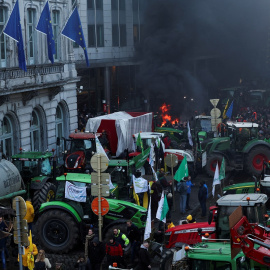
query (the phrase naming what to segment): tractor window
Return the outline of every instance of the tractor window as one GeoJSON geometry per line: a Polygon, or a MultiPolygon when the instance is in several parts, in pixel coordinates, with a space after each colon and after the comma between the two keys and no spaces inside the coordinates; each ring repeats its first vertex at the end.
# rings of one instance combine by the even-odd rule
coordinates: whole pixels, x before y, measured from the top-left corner
{"type": "Polygon", "coordinates": [[[237,270],[249,270],[251,269],[250,264],[250,260],[248,258],[243,256],[243,257],[238,258],[236,261],[237,266],[237,270]]]}
{"type": "Polygon", "coordinates": [[[218,238],[221,239],[230,239],[230,234],[229,221],[229,217],[236,208],[237,207],[231,206],[233,207],[224,206],[220,206],[218,212],[218,234],[219,232],[218,238]]]}
{"type": "Polygon", "coordinates": [[[229,262],[215,261],[196,260],[195,260],[192,260],[191,263],[192,267],[190,268],[193,270],[231,270],[232,268],[230,263],[229,262]]]}
{"type": "Polygon", "coordinates": [[[84,145],[86,150],[87,150],[92,148],[92,142],[89,140],[84,140],[84,145]]]}
{"type": "Polygon", "coordinates": [[[264,206],[248,207],[244,207],[243,209],[243,213],[248,219],[250,223],[258,223],[262,225],[265,225],[264,215],[267,213],[265,204],[264,206]]]}
{"type": "Polygon", "coordinates": [[[201,130],[204,131],[208,132],[212,131],[211,120],[212,119],[201,119],[201,130]]]}
{"type": "Polygon", "coordinates": [[[78,151],[80,151],[84,150],[84,141],[82,140],[74,140],[73,142],[72,140],[71,147],[71,153],[78,151]]]}
{"type": "Polygon", "coordinates": [[[51,166],[48,158],[46,159],[45,160],[41,162],[41,173],[44,175],[50,175],[51,173],[51,166]]]}
{"type": "Polygon", "coordinates": [[[251,139],[254,139],[258,137],[258,132],[257,128],[252,128],[251,127],[250,132],[251,139]]]}

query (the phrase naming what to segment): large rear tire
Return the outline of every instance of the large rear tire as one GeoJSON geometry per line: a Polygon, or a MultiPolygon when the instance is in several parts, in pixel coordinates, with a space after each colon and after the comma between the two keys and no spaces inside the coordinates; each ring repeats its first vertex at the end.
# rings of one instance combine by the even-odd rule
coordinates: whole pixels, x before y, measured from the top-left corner
{"type": "Polygon", "coordinates": [[[270,159],[270,150],[268,147],[264,146],[257,146],[259,147],[252,148],[247,154],[245,158],[245,171],[250,174],[253,175],[257,176],[261,174],[263,166],[264,161],[268,162],[270,159]]]}
{"type": "Polygon", "coordinates": [[[172,269],[172,265],[173,257],[175,249],[169,249],[167,250],[166,250],[164,254],[162,256],[160,263],[160,270],[168,270],[172,269]]]}
{"type": "Polygon", "coordinates": [[[48,182],[44,184],[44,185],[41,189],[34,192],[33,201],[33,205],[35,212],[36,213],[37,213],[42,203],[44,203],[52,200],[55,198],[56,190],[56,186],[50,182],[48,182]]]}
{"type": "Polygon", "coordinates": [[[211,177],[213,177],[215,173],[216,165],[218,163],[220,169],[220,167],[222,162],[223,156],[220,154],[212,154],[208,157],[207,161],[205,169],[206,169],[207,174],[211,177]]]}
{"type": "Polygon", "coordinates": [[[38,220],[36,225],[37,229],[37,235],[39,240],[39,244],[47,251],[63,254],[61,253],[68,253],[77,243],[79,234],[79,230],[77,225],[73,218],[67,213],[63,211],[59,210],[48,210],[41,215],[38,220]]]}

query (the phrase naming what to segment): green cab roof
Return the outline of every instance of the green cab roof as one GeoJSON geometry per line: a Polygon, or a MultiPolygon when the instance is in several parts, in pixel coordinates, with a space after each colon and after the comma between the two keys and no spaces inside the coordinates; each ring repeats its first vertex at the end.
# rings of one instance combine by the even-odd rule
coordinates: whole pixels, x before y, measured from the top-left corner
{"type": "Polygon", "coordinates": [[[118,209],[121,204],[125,206],[128,206],[134,208],[143,213],[144,213],[148,210],[147,209],[143,207],[133,203],[126,201],[122,200],[110,199],[106,198],[106,200],[109,202],[110,208],[114,208],[118,209]]]}
{"type": "Polygon", "coordinates": [[[77,182],[86,183],[90,184],[91,182],[91,176],[90,174],[76,173],[67,173],[67,175],[62,175],[56,178],[57,181],[73,181],[77,182]]]}
{"type": "Polygon", "coordinates": [[[231,260],[231,246],[229,240],[227,241],[229,242],[220,242],[222,241],[214,242],[210,242],[210,241],[199,243],[190,248],[186,253],[188,258],[193,259],[211,261],[218,261],[229,262],[234,261],[238,258],[244,256],[243,252],[239,252],[233,260],[231,260]]]}
{"type": "Polygon", "coordinates": [[[115,167],[120,166],[125,167],[134,165],[136,163],[132,160],[129,160],[129,162],[125,161],[127,160],[114,159],[110,159],[109,162],[109,167],[115,167]]]}
{"type": "Polygon", "coordinates": [[[157,127],[156,126],[155,131],[160,132],[169,132],[184,133],[182,132],[184,131],[180,130],[174,128],[162,127],[157,127]]]}
{"type": "Polygon", "coordinates": [[[236,189],[249,188],[255,187],[255,183],[253,182],[246,182],[244,183],[239,183],[227,186],[223,188],[223,191],[234,190],[236,189]]]}
{"type": "Polygon", "coordinates": [[[50,152],[32,152],[28,151],[30,152],[21,152],[12,156],[12,159],[26,160],[35,159],[44,159],[52,157],[52,153],[50,152]]]}

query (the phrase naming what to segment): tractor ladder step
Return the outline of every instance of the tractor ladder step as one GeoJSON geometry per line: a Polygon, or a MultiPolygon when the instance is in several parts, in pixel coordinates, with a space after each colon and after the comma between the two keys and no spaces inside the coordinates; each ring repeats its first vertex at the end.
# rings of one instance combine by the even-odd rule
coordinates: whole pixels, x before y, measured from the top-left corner
{"type": "Polygon", "coordinates": [[[234,162],[234,166],[235,170],[243,170],[243,168],[244,158],[243,153],[236,153],[235,155],[234,162]]]}

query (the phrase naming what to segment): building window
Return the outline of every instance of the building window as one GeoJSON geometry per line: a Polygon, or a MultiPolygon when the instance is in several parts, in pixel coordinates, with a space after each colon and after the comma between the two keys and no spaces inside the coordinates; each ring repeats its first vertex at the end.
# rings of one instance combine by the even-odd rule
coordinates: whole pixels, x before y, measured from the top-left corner
{"type": "Polygon", "coordinates": [[[27,43],[26,41],[27,46],[28,62],[30,65],[35,63],[35,58],[34,60],[35,52],[35,10],[33,9],[27,9],[27,43]]]}
{"type": "Polygon", "coordinates": [[[8,157],[6,158],[10,158],[14,153],[13,152],[13,132],[11,119],[7,116],[6,115],[1,123],[0,135],[1,147],[1,149],[2,153],[8,157]]]}
{"type": "Polygon", "coordinates": [[[88,47],[104,47],[104,34],[103,13],[103,0],[88,0],[88,5],[87,5],[89,10],[88,13],[89,18],[88,21],[88,47]]]}
{"type": "Polygon", "coordinates": [[[119,46],[119,32],[118,25],[116,24],[114,25],[112,25],[112,46],[119,46]]]}
{"type": "Polygon", "coordinates": [[[57,152],[56,154],[59,160],[57,161],[59,162],[63,160],[62,155],[62,154],[64,150],[64,142],[62,138],[65,137],[64,128],[64,114],[63,109],[61,105],[58,105],[56,109],[56,118],[55,122],[56,126],[56,138],[60,141],[60,145],[57,145],[57,152]]]}
{"type": "Polygon", "coordinates": [[[111,0],[111,9],[114,10],[118,10],[118,0],[111,0]]]}
{"type": "Polygon", "coordinates": [[[33,110],[32,115],[30,130],[31,146],[31,151],[40,151],[41,149],[41,138],[40,125],[40,121],[38,113],[36,110],[33,110]]]}
{"type": "Polygon", "coordinates": [[[6,9],[0,7],[0,67],[6,67],[6,38],[2,31],[3,31],[3,28],[6,22],[6,9]]]}
{"type": "Polygon", "coordinates": [[[60,15],[59,11],[55,10],[53,10],[52,13],[52,25],[54,37],[55,45],[55,52],[54,59],[56,60],[60,60],[59,49],[60,46],[59,41],[59,23],[60,15]]]}
{"type": "Polygon", "coordinates": [[[124,25],[120,25],[120,46],[123,47],[127,45],[126,36],[126,25],[122,24],[124,25]]]}
{"type": "Polygon", "coordinates": [[[125,0],[119,0],[119,10],[125,10],[125,0]]]}
{"type": "Polygon", "coordinates": [[[133,39],[135,45],[139,40],[139,29],[138,25],[133,25],[133,39]]]}

